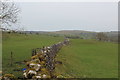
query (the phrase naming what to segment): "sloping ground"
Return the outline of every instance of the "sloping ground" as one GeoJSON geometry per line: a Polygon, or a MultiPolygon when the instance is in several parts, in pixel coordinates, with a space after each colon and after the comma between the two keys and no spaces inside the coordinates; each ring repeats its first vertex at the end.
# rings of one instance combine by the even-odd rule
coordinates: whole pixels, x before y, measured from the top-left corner
{"type": "Polygon", "coordinates": [[[106,42],[100,42],[93,40],[83,40],[77,39],[73,39],[71,40],[70,41],[70,45],[68,46],[63,47],[60,51],[57,56],[57,60],[60,61],[62,61],[62,63],[61,65],[57,65],[56,70],[57,74],[64,77],[81,78],[85,77],[90,78],[117,78],[118,74],[118,44],[106,42]]]}
{"type": "Polygon", "coordinates": [[[37,48],[42,48],[43,46],[47,46],[51,45],[55,43],[58,43],[59,41],[63,41],[63,38],[61,37],[54,37],[42,35],[33,35],[27,34],[29,35],[19,34],[3,34],[3,54],[2,52],[3,63],[2,68],[3,66],[3,74],[8,73],[13,73],[16,77],[20,76],[18,77],[22,76],[23,72],[22,73],[22,69],[26,67],[26,65],[21,63],[18,63],[24,60],[26,60],[30,58],[31,57],[32,49],[37,48]],[[10,54],[12,50],[13,54],[13,65],[11,68],[10,63],[10,54]],[[18,62],[16,65],[15,62],[18,62]],[[21,71],[17,71],[17,69],[19,70],[21,71]],[[16,71],[13,71],[14,70],[16,71]]]}
{"type": "Polygon", "coordinates": [[[59,31],[51,32],[51,33],[55,34],[68,36],[71,37],[75,37],[75,36],[86,39],[94,39],[96,35],[96,32],[87,31],[79,30],[63,30],[59,31]]]}

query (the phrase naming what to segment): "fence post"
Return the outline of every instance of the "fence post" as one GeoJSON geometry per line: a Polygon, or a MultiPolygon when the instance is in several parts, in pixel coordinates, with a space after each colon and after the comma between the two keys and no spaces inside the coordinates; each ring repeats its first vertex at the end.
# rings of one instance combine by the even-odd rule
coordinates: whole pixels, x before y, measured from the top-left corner
{"type": "Polygon", "coordinates": [[[32,56],[34,56],[34,49],[32,49],[32,56]]]}
{"type": "Polygon", "coordinates": [[[10,64],[12,67],[13,61],[13,52],[11,50],[11,55],[10,64]]]}

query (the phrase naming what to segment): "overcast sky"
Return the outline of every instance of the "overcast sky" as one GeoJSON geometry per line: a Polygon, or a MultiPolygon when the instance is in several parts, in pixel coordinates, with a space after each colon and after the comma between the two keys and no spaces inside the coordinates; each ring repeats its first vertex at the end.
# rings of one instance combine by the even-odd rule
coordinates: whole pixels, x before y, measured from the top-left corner
{"type": "Polygon", "coordinates": [[[21,9],[20,18],[21,26],[24,26],[25,28],[25,30],[45,31],[49,31],[64,30],[79,30],[96,31],[111,31],[118,30],[118,6],[116,1],[116,3],[114,2],[19,2],[19,6],[21,9]]]}

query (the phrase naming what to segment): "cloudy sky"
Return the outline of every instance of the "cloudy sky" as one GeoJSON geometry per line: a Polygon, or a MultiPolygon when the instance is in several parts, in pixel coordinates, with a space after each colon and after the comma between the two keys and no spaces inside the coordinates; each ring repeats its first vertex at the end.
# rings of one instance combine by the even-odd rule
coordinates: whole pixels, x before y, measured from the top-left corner
{"type": "Polygon", "coordinates": [[[19,7],[21,8],[20,19],[21,27],[22,25],[25,29],[26,30],[45,31],[49,31],[64,30],[79,30],[96,31],[111,31],[118,30],[118,7],[117,2],[19,2],[19,7]]]}

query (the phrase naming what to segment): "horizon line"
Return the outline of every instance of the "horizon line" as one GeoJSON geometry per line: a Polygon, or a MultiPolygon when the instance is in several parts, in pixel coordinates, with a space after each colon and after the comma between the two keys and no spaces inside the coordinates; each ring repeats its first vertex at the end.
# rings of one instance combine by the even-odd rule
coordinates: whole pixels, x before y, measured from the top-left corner
{"type": "Polygon", "coordinates": [[[108,32],[119,31],[119,30],[106,31],[98,31],[86,30],[23,30],[26,31],[37,31],[46,32],[50,32],[63,31],[82,31],[95,32],[108,32]]]}

